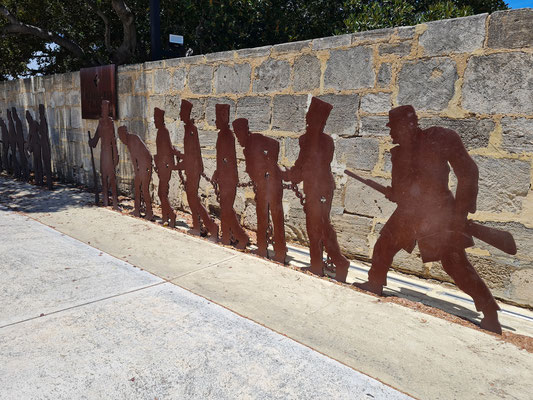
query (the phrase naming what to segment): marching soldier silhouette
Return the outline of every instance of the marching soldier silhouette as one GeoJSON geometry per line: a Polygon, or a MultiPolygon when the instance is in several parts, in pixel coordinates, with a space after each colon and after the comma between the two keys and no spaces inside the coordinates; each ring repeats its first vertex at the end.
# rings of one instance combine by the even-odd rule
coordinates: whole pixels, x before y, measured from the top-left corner
{"type": "Polygon", "coordinates": [[[43,104],[39,104],[39,135],[41,147],[41,151],[43,170],[43,177],[45,174],[48,189],[52,191],[53,185],[52,179],[51,158],[51,148],[47,121],[45,113],[45,108],[43,104]]]}
{"type": "Polygon", "coordinates": [[[330,221],[330,213],[335,185],[330,165],[334,154],[334,146],[333,139],[323,132],[328,117],[333,107],[329,104],[317,98],[313,97],[308,111],[306,115],[306,133],[299,137],[300,152],[294,166],[290,169],[283,172],[283,179],[295,183],[303,182],[303,186],[305,197],[304,209],[306,217],[306,224],[310,247],[311,263],[310,272],[319,276],[324,276],[324,265],[322,256],[324,246],[336,269],[336,281],[345,282],[350,262],[342,254],[338,245],[336,233],[330,221]]]}
{"type": "Polygon", "coordinates": [[[89,145],[94,149],[97,145],[99,140],[102,139],[100,155],[100,168],[102,183],[103,206],[109,206],[109,189],[111,189],[113,200],[113,208],[118,210],[118,199],[117,190],[115,169],[118,164],[119,160],[113,120],[109,115],[109,101],[103,99],[101,107],[101,114],[95,134],[89,141],[89,145]]]}
{"type": "Polygon", "coordinates": [[[478,168],[466,150],[458,134],[451,130],[441,127],[433,127],[423,130],[418,127],[418,119],[413,106],[407,105],[394,108],[389,113],[389,126],[393,144],[399,145],[391,149],[392,163],[392,182],[390,187],[385,188],[374,182],[349,174],[379,190],[390,200],[397,203],[397,208],[382,229],[373,251],[372,263],[367,282],[356,286],[380,295],[386,282],[387,274],[396,253],[402,249],[411,253],[417,242],[423,262],[441,261],[443,268],[453,279],[459,288],[472,297],[477,310],[484,312],[480,328],[502,334],[497,312],[499,308],[488,288],[466,257],[465,248],[473,246],[472,234],[511,254],[517,253],[511,234],[479,225],[467,220],[467,214],[475,212],[478,189],[478,168]],[[448,186],[450,164],[458,180],[455,198],[448,186]]]}
{"type": "Polygon", "coordinates": [[[41,141],[39,135],[39,123],[35,120],[34,120],[29,111],[26,111],[26,120],[27,120],[29,129],[28,130],[29,134],[28,139],[28,145],[30,153],[32,153],[33,157],[33,164],[35,184],[42,186],[43,184],[43,172],[41,150],[41,141]]]}
{"type": "Polygon", "coordinates": [[[222,244],[230,245],[232,236],[237,242],[236,247],[240,249],[244,249],[248,243],[249,239],[247,235],[239,223],[237,216],[233,207],[237,189],[238,179],[237,163],[235,145],[235,140],[232,132],[229,127],[229,116],[230,106],[226,104],[215,104],[216,116],[216,126],[219,130],[216,145],[216,169],[212,177],[212,181],[219,186],[219,199],[221,211],[221,220],[222,244]]]}
{"type": "Polygon", "coordinates": [[[17,140],[15,126],[12,115],[11,110],[7,110],[8,123],[9,151],[10,149],[9,160],[9,164],[13,173],[15,178],[21,178],[21,168],[18,160],[17,153],[17,140]]]}
{"type": "Polygon", "coordinates": [[[165,223],[169,221],[169,227],[175,227],[176,218],[176,214],[172,208],[168,197],[169,193],[169,184],[171,177],[172,171],[177,169],[176,157],[181,157],[181,153],[172,145],[169,133],[164,122],[164,111],[156,107],[154,110],[154,122],[157,129],[156,144],[157,152],[154,158],[155,165],[159,180],[158,195],[159,195],[162,211],[162,222],[165,223]]]}
{"type": "Polygon", "coordinates": [[[129,134],[125,125],[118,128],[118,134],[121,141],[127,146],[134,169],[135,178],[134,179],[134,216],[140,217],[141,201],[141,197],[145,204],[146,214],[145,218],[149,220],[153,219],[153,213],[149,189],[152,173],[152,157],[147,147],[140,137],[134,134],[129,134]]]}
{"type": "Polygon", "coordinates": [[[187,200],[192,214],[193,226],[191,232],[196,235],[200,235],[201,231],[201,222],[203,222],[210,234],[213,241],[218,241],[218,226],[212,219],[198,197],[199,184],[201,176],[204,171],[199,139],[198,132],[193,119],[190,118],[192,107],[192,103],[186,100],[181,100],[180,117],[184,124],[184,153],[181,159],[177,164],[178,168],[185,171],[186,178],[185,185],[187,200]]]}
{"type": "Polygon", "coordinates": [[[257,220],[257,238],[258,254],[267,258],[269,212],[272,217],[275,255],[274,260],[284,263],[287,251],[284,227],[284,216],[282,204],[283,188],[282,173],[278,165],[279,147],[278,141],[260,134],[249,132],[248,119],[240,118],[233,122],[234,132],[240,144],[244,149],[244,153],[246,165],[246,171],[254,183],[256,193],[255,197],[257,220]]]}

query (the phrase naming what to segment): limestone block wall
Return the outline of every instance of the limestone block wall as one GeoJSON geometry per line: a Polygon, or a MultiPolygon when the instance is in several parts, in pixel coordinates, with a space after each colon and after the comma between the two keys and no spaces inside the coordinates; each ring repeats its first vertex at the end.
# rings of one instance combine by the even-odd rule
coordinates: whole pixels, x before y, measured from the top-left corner
{"type": "MultiPolygon", "coordinates": [[[[422,127],[438,125],[457,130],[480,169],[480,187],[477,213],[471,217],[488,225],[512,231],[519,249],[517,256],[509,256],[479,241],[468,251],[472,262],[498,298],[533,308],[533,193],[531,189],[533,154],[533,9],[523,9],[434,22],[415,26],[379,30],[284,44],[124,66],[118,68],[119,125],[123,124],[145,140],[151,151],[155,153],[154,106],[166,110],[166,123],[175,146],[182,147],[183,127],[179,120],[179,105],[182,98],[193,102],[193,116],[198,126],[206,173],[214,173],[216,132],[214,120],[215,103],[230,103],[232,118],[247,117],[252,130],[276,138],[281,144],[281,165],[292,166],[298,154],[298,138],[305,130],[305,113],[311,94],[334,105],[325,130],[334,138],[336,148],[333,169],[337,186],[331,215],[343,252],[349,257],[368,260],[380,230],[395,207],[379,194],[342,174],[346,167],[386,184],[390,181],[390,149],[392,145],[386,126],[388,110],[393,106],[411,104],[416,107],[422,127]]],[[[54,170],[64,179],[91,185],[92,175],[86,130],[94,132],[96,121],[81,120],[79,72],[0,83],[0,116],[5,117],[5,107],[17,106],[21,118],[24,108],[36,113],[39,102],[46,105],[52,138],[54,170]]],[[[292,191],[284,194],[287,236],[291,240],[306,243],[305,217],[301,205],[292,191]]],[[[424,277],[449,281],[439,263],[422,263],[415,252],[412,256],[402,252],[395,260],[395,268],[424,277]]],[[[235,207],[248,227],[255,227],[253,192],[240,188],[235,207]]],[[[120,189],[128,194],[132,189],[132,171],[125,146],[119,143],[120,161],[118,172],[120,189]]],[[[187,209],[186,199],[176,176],[171,183],[171,195],[175,206],[187,209]]],[[[204,200],[215,213],[217,205],[212,188],[204,181],[201,188],[204,200]]],[[[241,182],[247,182],[241,150],[237,144],[241,182]]],[[[156,200],[158,177],[154,175],[152,191],[156,200]]]]}

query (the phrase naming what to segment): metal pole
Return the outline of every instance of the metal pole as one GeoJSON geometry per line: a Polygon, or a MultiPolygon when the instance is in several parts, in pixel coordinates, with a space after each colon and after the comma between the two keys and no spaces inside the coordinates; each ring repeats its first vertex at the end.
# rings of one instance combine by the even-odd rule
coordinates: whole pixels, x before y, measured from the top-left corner
{"type": "Polygon", "coordinates": [[[156,61],[161,59],[161,45],[160,22],[160,0],[150,0],[150,14],[151,36],[151,55],[152,61],[156,61]]]}

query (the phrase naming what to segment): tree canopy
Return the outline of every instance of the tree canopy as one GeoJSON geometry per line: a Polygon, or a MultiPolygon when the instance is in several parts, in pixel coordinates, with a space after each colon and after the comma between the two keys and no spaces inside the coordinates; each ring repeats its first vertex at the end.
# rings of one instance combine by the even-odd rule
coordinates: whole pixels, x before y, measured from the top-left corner
{"type": "MultiPolygon", "coordinates": [[[[183,35],[185,45],[189,53],[198,54],[234,49],[254,47],[380,28],[415,24],[440,19],[464,16],[507,9],[503,0],[456,0],[442,1],[420,0],[223,0],[161,0],[161,38],[167,38],[170,33],[183,35]]],[[[149,0],[41,0],[0,0],[0,81],[13,77],[56,73],[77,70],[81,67],[111,63],[121,64],[148,61],[150,57],[150,13],[149,0]],[[32,59],[36,60],[37,68],[32,68],[29,63],[32,59]]]]}

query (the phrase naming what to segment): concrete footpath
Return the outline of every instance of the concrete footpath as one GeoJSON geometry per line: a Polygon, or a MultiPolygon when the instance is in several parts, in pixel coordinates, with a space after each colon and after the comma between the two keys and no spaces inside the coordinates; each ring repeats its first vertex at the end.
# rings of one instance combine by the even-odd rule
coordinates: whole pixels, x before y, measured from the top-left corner
{"type": "MultiPolygon", "coordinates": [[[[63,188],[50,193],[36,187],[0,178],[0,247],[2,279],[0,283],[0,398],[245,398],[402,398],[403,394],[424,399],[494,399],[530,399],[533,392],[533,355],[495,336],[404,307],[304,273],[149,222],[90,205],[93,196],[75,189],[63,188]]],[[[504,329],[533,336],[528,311],[516,318],[512,310],[501,316],[504,329]]],[[[414,293],[417,283],[407,278],[395,279],[390,290],[400,293],[414,293]]],[[[468,303],[447,303],[459,315],[478,316],[468,303]]],[[[295,265],[305,265],[305,252],[292,250],[295,265]]],[[[354,266],[347,281],[362,279],[361,267],[354,266]]],[[[428,293],[441,293],[435,289],[428,289],[428,293]]]]}

